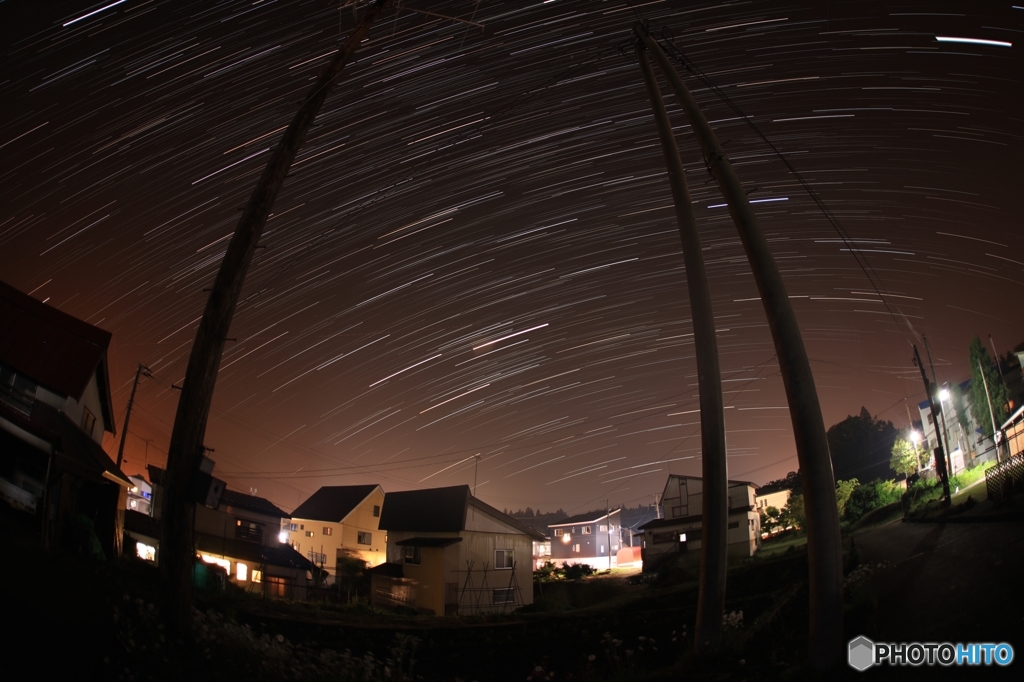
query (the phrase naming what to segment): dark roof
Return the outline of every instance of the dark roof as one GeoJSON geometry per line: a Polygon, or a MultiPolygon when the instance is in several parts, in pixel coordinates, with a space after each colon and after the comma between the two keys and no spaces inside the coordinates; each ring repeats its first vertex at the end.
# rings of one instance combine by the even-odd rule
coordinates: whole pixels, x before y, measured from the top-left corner
{"type": "Polygon", "coordinates": [[[146,514],[133,510],[125,510],[124,529],[129,532],[133,532],[153,538],[159,539],[160,535],[160,529],[159,522],[154,518],[146,514]]]}
{"type": "Polygon", "coordinates": [[[367,569],[366,573],[380,575],[387,577],[398,578],[404,578],[404,568],[403,564],[391,562],[386,562],[367,569]]]}
{"type": "Polygon", "coordinates": [[[269,501],[264,498],[236,491],[225,489],[220,499],[220,506],[229,505],[236,508],[250,511],[280,518],[289,518],[288,514],[269,501]]]}
{"type": "Polygon", "coordinates": [[[534,539],[544,539],[543,535],[471,495],[469,485],[411,491],[391,492],[386,494],[378,528],[390,531],[421,532],[458,532],[464,530],[468,507],[473,506],[534,539]]]}
{"type": "Polygon", "coordinates": [[[195,533],[195,546],[198,551],[213,554],[275,566],[307,570],[315,570],[316,566],[296,551],[290,545],[277,543],[266,545],[209,535],[202,533],[195,533]]]}
{"type": "Polygon", "coordinates": [[[461,537],[414,537],[394,543],[398,546],[405,546],[433,548],[443,548],[463,541],[461,537]]]}
{"type": "MultiPolygon", "coordinates": [[[[220,499],[220,504],[280,518],[290,518],[288,514],[269,501],[264,498],[232,490],[225,489],[220,499]]],[[[149,479],[154,486],[163,486],[163,481],[166,471],[154,465],[148,465],[149,479]]]]}
{"type": "Polygon", "coordinates": [[[379,523],[379,528],[390,531],[425,532],[458,532],[465,528],[466,511],[469,503],[470,493],[469,486],[464,485],[450,487],[386,493],[379,523]]]}
{"type": "Polygon", "coordinates": [[[612,510],[598,510],[572,516],[555,524],[549,524],[550,528],[583,523],[592,523],[611,515],[620,512],[620,509],[614,509],[612,510]]]}
{"type": "Polygon", "coordinates": [[[375,484],[371,485],[335,486],[323,486],[294,510],[291,517],[296,518],[335,522],[340,522],[350,513],[379,486],[375,484]]]}
{"type": "Polygon", "coordinates": [[[113,410],[110,395],[106,356],[111,334],[43,303],[0,281],[0,362],[27,376],[43,386],[59,394],[80,400],[91,379],[96,375],[102,402],[104,427],[109,431],[114,431],[113,410]]]}
{"type": "Polygon", "coordinates": [[[698,514],[689,516],[676,518],[654,519],[638,527],[637,530],[641,531],[651,529],[651,530],[668,527],[676,526],[702,520],[702,516],[698,514]]]}

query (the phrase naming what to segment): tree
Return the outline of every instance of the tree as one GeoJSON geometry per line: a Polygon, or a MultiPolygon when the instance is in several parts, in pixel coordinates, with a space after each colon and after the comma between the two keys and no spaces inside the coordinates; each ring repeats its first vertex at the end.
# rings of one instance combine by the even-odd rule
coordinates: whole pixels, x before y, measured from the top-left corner
{"type": "Polygon", "coordinates": [[[841,480],[837,482],[836,491],[837,505],[838,511],[840,518],[844,515],[848,502],[856,488],[860,485],[858,479],[854,478],[849,480],[841,480]]]}
{"type": "Polygon", "coordinates": [[[781,513],[779,509],[773,506],[769,506],[760,510],[761,530],[766,533],[771,533],[780,526],[780,519],[781,513]]]}
{"type": "Polygon", "coordinates": [[[855,477],[861,480],[870,480],[876,478],[889,479],[894,475],[889,466],[890,454],[898,432],[891,422],[874,419],[864,406],[858,416],[850,416],[828,429],[827,436],[836,480],[847,480],[855,477]]]}
{"type": "Polygon", "coordinates": [[[902,474],[908,476],[918,471],[920,464],[916,446],[905,439],[901,438],[896,440],[891,451],[890,468],[898,474],[902,474]]]}
{"type": "Polygon", "coordinates": [[[993,437],[993,416],[997,429],[1008,417],[1009,396],[996,367],[992,361],[978,336],[973,336],[969,346],[969,361],[971,370],[970,405],[971,413],[986,438],[993,437]],[[991,398],[992,414],[989,409],[989,395],[991,398]],[[986,382],[988,391],[986,396],[986,382]]]}
{"type": "Polygon", "coordinates": [[[780,513],[780,524],[785,528],[792,527],[796,529],[801,529],[805,526],[806,518],[803,494],[795,494],[790,496],[789,500],[787,504],[780,513]]]}

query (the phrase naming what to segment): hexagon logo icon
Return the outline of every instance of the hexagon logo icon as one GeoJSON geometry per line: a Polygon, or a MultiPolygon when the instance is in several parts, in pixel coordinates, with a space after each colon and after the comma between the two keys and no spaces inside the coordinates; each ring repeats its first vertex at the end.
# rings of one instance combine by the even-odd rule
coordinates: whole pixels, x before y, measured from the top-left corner
{"type": "Polygon", "coordinates": [[[863,671],[872,666],[874,662],[874,643],[862,635],[849,642],[848,651],[848,662],[851,667],[859,671],[863,671]]]}

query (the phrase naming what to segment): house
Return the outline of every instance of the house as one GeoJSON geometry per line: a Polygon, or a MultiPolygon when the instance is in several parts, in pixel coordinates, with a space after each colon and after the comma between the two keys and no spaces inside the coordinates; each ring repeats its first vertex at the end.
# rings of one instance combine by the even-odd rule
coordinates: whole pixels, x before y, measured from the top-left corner
{"type": "Polygon", "coordinates": [[[386,535],[378,526],[385,495],[380,485],[323,486],[292,512],[291,518],[282,525],[282,539],[328,573],[328,582],[334,583],[339,566],[343,566],[346,559],[357,559],[369,566],[375,566],[386,561],[386,535]]]}
{"type": "Polygon", "coordinates": [[[755,508],[759,514],[770,507],[781,510],[786,507],[792,494],[792,490],[785,488],[771,488],[766,486],[757,489],[755,495],[755,508]]]}
{"type": "MultiPolygon", "coordinates": [[[[937,418],[939,427],[948,443],[951,468],[950,475],[960,473],[967,465],[972,467],[985,461],[997,459],[995,446],[992,440],[983,436],[981,427],[977,422],[970,407],[970,395],[971,379],[959,383],[959,388],[963,398],[963,415],[966,419],[967,426],[961,424],[949,390],[945,389],[940,390],[937,402],[940,412],[937,418]]],[[[924,438],[921,446],[928,452],[932,452],[941,445],[931,411],[929,401],[925,400],[918,404],[924,438]]],[[[932,461],[927,468],[935,465],[932,461]]]]}
{"type": "MultiPolygon", "coordinates": [[[[194,527],[194,543],[197,555],[205,563],[219,566],[225,569],[231,582],[244,589],[279,598],[302,600],[308,596],[308,588],[319,583],[320,569],[280,539],[282,521],[289,518],[288,514],[264,498],[224,488],[217,499],[209,500],[214,506],[196,502],[194,527]]],[[[164,470],[151,464],[148,468],[153,493],[152,516],[132,511],[127,512],[125,525],[126,543],[135,542],[137,557],[159,563],[159,527],[162,508],[164,470]]]]}
{"type": "Polygon", "coordinates": [[[471,495],[469,486],[386,493],[379,526],[387,533],[387,561],[371,569],[371,603],[380,606],[405,606],[426,614],[447,615],[510,611],[533,602],[531,549],[533,540],[543,540],[543,535],[471,495]]]}
{"type": "MultiPolygon", "coordinates": [[[[683,555],[680,560],[688,564],[699,564],[702,532],[702,478],[682,475],[669,475],[661,498],[666,517],[650,521],[638,527],[643,533],[642,544],[643,570],[649,571],[668,556],[678,553],[683,555]]],[[[755,507],[755,484],[744,481],[728,481],[728,555],[731,560],[743,559],[754,555],[760,547],[761,540],[759,515],[755,507]]]]}
{"type": "Polygon", "coordinates": [[[621,508],[610,511],[604,510],[575,515],[549,526],[552,533],[550,560],[554,563],[563,565],[567,563],[584,563],[597,568],[611,568],[617,565],[617,554],[621,546],[621,508]]]}
{"type": "Polygon", "coordinates": [[[101,447],[104,435],[115,430],[107,362],[110,333],[64,313],[0,282],[0,497],[25,514],[26,523],[39,532],[44,544],[110,558],[119,555],[125,503],[131,483],[101,447]]]}
{"type": "Polygon", "coordinates": [[[127,510],[135,511],[152,516],[152,486],[141,476],[128,476],[133,486],[128,490],[127,510]]]}

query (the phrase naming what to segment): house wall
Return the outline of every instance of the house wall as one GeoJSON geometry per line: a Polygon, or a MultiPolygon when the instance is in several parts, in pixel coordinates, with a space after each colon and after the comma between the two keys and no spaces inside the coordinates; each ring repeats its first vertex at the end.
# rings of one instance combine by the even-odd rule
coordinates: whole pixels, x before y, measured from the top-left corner
{"type": "MultiPolygon", "coordinates": [[[[702,540],[692,540],[692,532],[702,530],[702,520],[698,517],[691,520],[644,531],[642,542],[642,555],[645,571],[666,554],[681,552],[686,555],[680,559],[686,564],[699,564],[702,540]],[[691,536],[686,543],[680,543],[679,536],[682,532],[691,536]]],[[[730,561],[742,560],[754,556],[761,546],[759,513],[755,511],[733,511],[728,517],[727,540],[727,555],[730,561]]]]}
{"type": "Polygon", "coordinates": [[[224,505],[218,509],[214,509],[197,504],[195,515],[195,530],[212,536],[232,539],[236,537],[237,520],[241,519],[263,524],[263,538],[260,544],[267,545],[277,542],[280,525],[280,518],[233,507],[229,505],[224,505]]]}
{"type": "MultiPolygon", "coordinates": [[[[396,543],[416,537],[461,537],[462,541],[444,548],[421,548],[421,566],[404,564],[404,579],[414,582],[408,588],[417,609],[428,609],[439,616],[453,611],[448,604],[458,604],[460,613],[467,613],[510,610],[533,602],[532,575],[532,539],[524,533],[508,532],[508,526],[504,526],[506,532],[467,531],[442,533],[392,531],[388,533],[387,560],[394,563],[403,563],[401,547],[396,543]],[[494,569],[496,549],[513,550],[515,569],[494,569]],[[519,591],[514,604],[494,604],[494,589],[506,589],[518,585],[519,591]]],[[[488,528],[491,523],[485,520],[474,525],[488,528]]]]}
{"type": "Polygon", "coordinates": [[[586,563],[597,568],[610,568],[617,565],[617,552],[621,548],[620,537],[620,514],[612,513],[610,521],[606,519],[597,522],[576,524],[570,526],[552,527],[551,554],[551,562],[562,565],[567,562],[586,563]],[[582,533],[585,526],[590,526],[592,533],[586,534],[582,533]],[[599,529],[605,524],[605,532],[599,529]]]}
{"type": "Polygon", "coordinates": [[[326,555],[324,569],[328,571],[332,583],[337,573],[337,558],[339,551],[349,553],[363,560],[370,568],[383,563],[387,557],[387,533],[379,528],[379,514],[383,504],[384,494],[378,486],[340,522],[333,522],[295,517],[281,521],[281,529],[288,534],[288,543],[309,559],[310,551],[326,555]],[[359,543],[360,532],[371,533],[371,541],[369,545],[359,543]],[[331,528],[330,536],[324,533],[325,528],[331,528]],[[309,531],[313,533],[312,537],[308,536],[309,531]],[[378,514],[374,515],[375,506],[378,514]],[[291,531],[293,525],[297,528],[291,531]]]}
{"type": "Polygon", "coordinates": [[[62,412],[74,423],[82,426],[83,407],[87,409],[96,418],[89,436],[96,442],[102,444],[104,429],[102,411],[102,405],[96,377],[94,373],[83,394],[81,401],[58,394],[42,386],[37,386],[35,396],[37,400],[62,412]]]}

